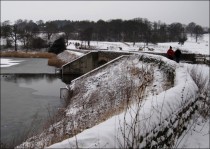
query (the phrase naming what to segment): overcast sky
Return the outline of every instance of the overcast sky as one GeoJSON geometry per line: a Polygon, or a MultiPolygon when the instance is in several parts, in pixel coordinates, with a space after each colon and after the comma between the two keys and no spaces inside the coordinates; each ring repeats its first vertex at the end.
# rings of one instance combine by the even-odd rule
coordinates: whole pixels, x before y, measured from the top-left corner
{"type": "Polygon", "coordinates": [[[36,21],[41,20],[47,21],[52,20],[83,20],[98,21],[100,18],[106,21],[112,19],[121,19],[126,20],[136,18],[147,18],[150,22],[156,21],[160,21],[168,24],[178,22],[188,25],[190,22],[194,22],[199,25],[209,27],[209,1],[1,1],[1,21],[9,20],[12,22],[18,19],[24,19],[36,21]]]}

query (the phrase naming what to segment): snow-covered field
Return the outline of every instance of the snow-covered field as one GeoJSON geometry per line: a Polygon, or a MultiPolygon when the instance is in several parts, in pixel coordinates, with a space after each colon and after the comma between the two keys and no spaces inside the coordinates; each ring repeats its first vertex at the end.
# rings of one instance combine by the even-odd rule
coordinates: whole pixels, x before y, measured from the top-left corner
{"type": "MultiPolygon", "coordinates": [[[[166,53],[170,46],[172,46],[173,50],[176,50],[177,48],[181,49],[182,52],[194,53],[199,54],[204,54],[209,55],[209,34],[204,34],[203,38],[199,39],[197,43],[196,42],[194,37],[188,36],[188,40],[182,45],[178,44],[178,42],[159,43],[157,45],[151,44],[150,43],[147,47],[144,43],[139,43],[137,42],[133,47],[133,43],[128,43],[130,42],[125,43],[121,42],[105,42],[91,41],[90,44],[92,46],[96,48],[94,49],[101,50],[99,49],[105,50],[118,51],[139,51],[139,49],[143,49],[141,50],[145,52],[150,52],[152,51],[149,49],[154,49],[152,52],[157,52],[166,53]]],[[[78,40],[69,40],[69,44],[71,41],[71,43],[68,47],[67,45],[67,49],[76,49],[74,45],[76,42],[81,44],[82,42],[78,40]]],[[[85,44],[83,41],[83,45],[85,44]]]]}
{"type": "MultiPolygon", "coordinates": [[[[188,35],[188,40],[186,41],[184,45],[180,45],[178,42],[160,43],[156,44],[158,45],[150,44],[147,46],[143,43],[139,43],[137,42],[133,47],[133,43],[111,42],[105,42],[91,41],[90,45],[96,48],[94,49],[100,50],[121,51],[139,51],[139,49],[143,49],[140,51],[149,52],[155,52],[166,53],[170,46],[172,46],[173,50],[176,50],[177,48],[181,49],[182,52],[192,53],[209,55],[209,34],[204,34],[203,38],[199,39],[197,43],[196,43],[194,38],[189,36],[188,35]],[[153,51],[152,51],[148,49],[153,49],[153,51]]],[[[69,49],[78,50],[78,52],[69,51],[67,50],[70,53],[61,53],[58,57],[68,62],[78,57],[83,55],[80,51],[82,50],[77,49],[74,44],[76,43],[76,42],[81,44],[81,41],[77,40],[70,40],[67,42],[72,43],[66,47],[69,49]],[[69,57],[70,54],[72,54],[72,57],[69,57]]],[[[10,60],[5,59],[5,60],[1,58],[1,63],[0,67],[7,67],[15,65],[11,58],[10,60]]],[[[52,40],[56,39],[58,35],[54,35],[52,40]]],[[[4,39],[1,39],[3,44],[5,43],[4,39]]],[[[44,35],[40,35],[41,37],[44,35]]],[[[20,44],[22,43],[17,43],[20,44]]]]}

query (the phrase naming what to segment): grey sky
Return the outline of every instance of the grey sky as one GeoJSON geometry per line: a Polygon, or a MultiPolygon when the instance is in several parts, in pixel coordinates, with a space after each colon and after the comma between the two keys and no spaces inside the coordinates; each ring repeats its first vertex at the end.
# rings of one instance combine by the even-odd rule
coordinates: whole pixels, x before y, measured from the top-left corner
{"type": "Polygon", "coordinates": [[[193,22],[202,26],[209,27],[209,1],[1,1],[1,21],[9,20],[13,22],[18,19],[26,19],[35,21],[42,20],[46,21],[53,20],[87,20],[96,21],[102,19],[106,21],[110,19],[121,19],[125,20],[139,17],[142,18],[146,18],[150,21],[159,21],[164,22],[168,24],[176,22],[179,22],[187,25],[188,23],[193,22]]]}

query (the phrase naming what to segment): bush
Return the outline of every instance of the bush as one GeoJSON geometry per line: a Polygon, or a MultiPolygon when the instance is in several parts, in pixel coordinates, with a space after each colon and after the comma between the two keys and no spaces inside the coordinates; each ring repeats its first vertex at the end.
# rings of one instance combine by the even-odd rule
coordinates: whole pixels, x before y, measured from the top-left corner
{"type": "Polygon", "coordinates": [[[50,66],[54,66],[58,68],[59,68],[66,63],[60,59],[56,57],[51,57],[53,58],[48,59],[48,65],[50,66]]]}
{"type": "Polygon", "coordinates": [[[33,38],[31,42],[31,47],[35,49],[47,48],[47,44],[46,41],[39,37],[37,38],[33,38]]]}
{"type": "Polygon", "coordinates": [[[184,37],[180,37],[178,41],[180,43],[178,44],[184,45],[184,43],[187,39],[187,37],[185,35],[184,37]]]}
{"type": "Polygon", "coordinates": [[[30,52],[14,51],[2,51],[4,52],[0,52],[1,57],[9,57],[24,58],[51,58],[56,56],[55,54],[46,52],[30,52]]]}
{"type": "Polygon", "coordinates": [[[5,44],[4,48],[11,48],[12,46],[12,41],[10,39],[6,39],[6,46],[5,44]]]}
{"type": "Polygon", "coordinates": [[[63,37],[60,38],[54,41],[53,45],[50,47],[48,52],[49,52],[53,53],[58,54],[64,51],[65,49],[66,51],[66,48],[65,41],[63,37]]]}

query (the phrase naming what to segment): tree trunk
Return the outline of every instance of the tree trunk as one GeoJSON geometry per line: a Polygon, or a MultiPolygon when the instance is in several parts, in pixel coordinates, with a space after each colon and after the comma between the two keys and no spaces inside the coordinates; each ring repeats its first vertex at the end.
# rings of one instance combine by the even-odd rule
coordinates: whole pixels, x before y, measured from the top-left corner
{"type": "Polygon", "coordinates": [[[48,39],[49,41],[50,39],[50,38],[52,34],[53,33],[47,33],[48,39]]]}
{"type": "Polygon", "coordinates": [[[17,51],[17,47],[16,40],[15,41],[15,51],[17,51]]]}
{"type": "Polygon", "coordinates": [[[135,41],[133,41],[133,48],[135,45],[135,41]]]}
{"type": "Polygon", "coordinates": [[[135,32],[133,32],[133,48],[135,45],[135,32]]]}
{"type": "Polygon", "coordinates": [[[27,35],[27,37],[26,41],[27,39],[26,44],[26,54],[28,52],[29,44],[29,37],[27,35]]]}
{"type": "Polygon", "coordinates": [[[14,41],[15,43],[15,51],[17,51],[17,34],[15,33],[14,41]]]}
{"type": "Polygon", "coordinates": [[[66,46],[68,46],[68,42],[69,36],[67,34],[66,39],[66,46]]]}
{"type": "Polygon", "coordinates": [[[196,44],[197,42],[198,36],[196,34],[196,44]]]}
{"type": "Polygon", "coordinates": [[[26,46],[26,42],[24,38],[23,45],[24,43],[24,49],[26,46]]]}

